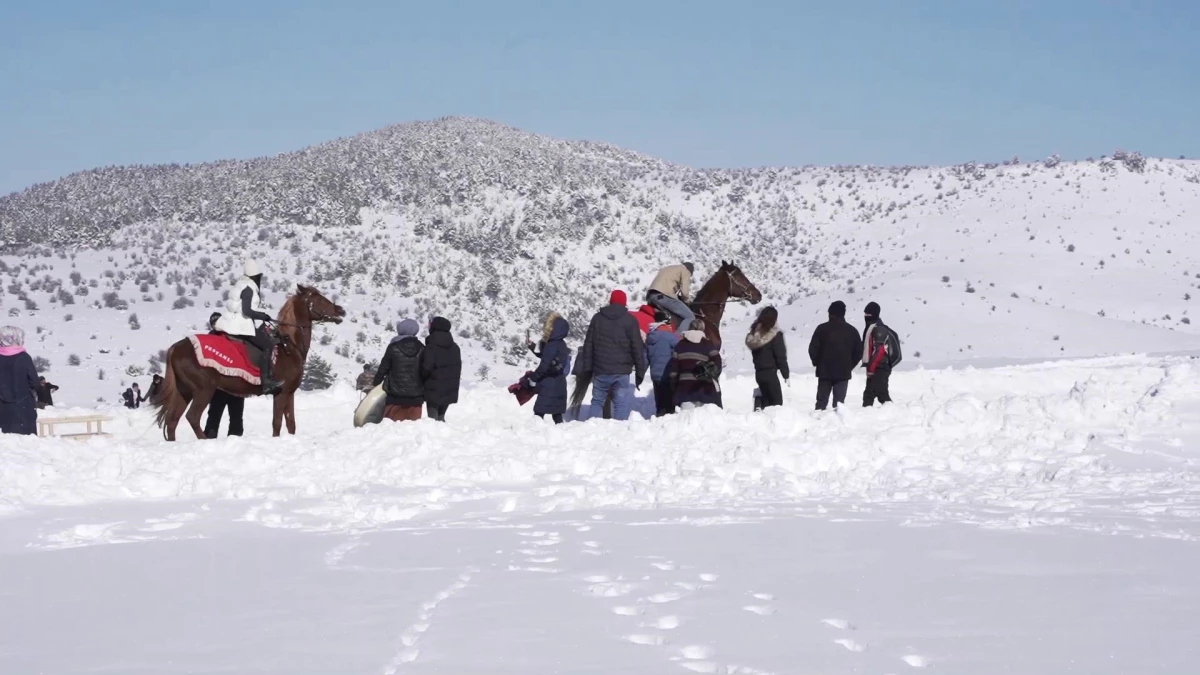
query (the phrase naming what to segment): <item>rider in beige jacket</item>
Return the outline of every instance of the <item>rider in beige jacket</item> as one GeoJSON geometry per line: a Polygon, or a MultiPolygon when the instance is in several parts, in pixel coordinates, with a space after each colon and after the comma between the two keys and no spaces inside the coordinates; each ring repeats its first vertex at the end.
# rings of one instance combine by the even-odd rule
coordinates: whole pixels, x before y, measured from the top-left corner
{"type": "Polygon", "coordinates": [[[688,330],[695,318],[694,314],[686,304],[689,299],[694,266],[690,261],[677,265],[673,265],[662,268],[651,283],[647,293],[647,304],[680,317],[679,333],[688,330]]]}

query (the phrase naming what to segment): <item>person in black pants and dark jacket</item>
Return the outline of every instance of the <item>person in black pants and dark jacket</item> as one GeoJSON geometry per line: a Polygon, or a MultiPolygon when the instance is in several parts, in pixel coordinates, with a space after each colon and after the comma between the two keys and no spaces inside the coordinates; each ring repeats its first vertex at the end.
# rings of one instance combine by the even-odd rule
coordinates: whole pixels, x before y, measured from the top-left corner
{"type": "Polygon", "coordinates": [[[863,350],[862,359],[863,367],[867,369],[868,378],[863,397],[863,407],[870,407],[877,399],[881,404],[891,402],[889,387],[890,374],[895,366],[901,362],[902,357],[899,337],[892,329],[884,324],[880,317],[880,305],[871,301],[864,309],[864,320],[866,325],[862,337],[863,350]]]}
{"type": "Polygon", "coordinates": [[[425,400],[429,417],[437,421],[445,422],[445,415],[449,406],[458,402],[462,367],[461,353],[451,334],[452,323],[444,317],[436,317],[431,320],[429,331],[421,357],[421,372],[424,383],[425,400]]]}
{"type": "Polygon", "coordinates": [[[809,347],[809,355],[818,379],[816,410],[826,410],[832,393],[834,409],[840,404],[844,404],[850,379],[861,354],[861,342],[858,332],[845,320],[846,306],[842,301],[834,301],[828,309],[829,320],[815,328],[809,347]]]}
{"type": "MultiPolygon", "coordinates": [[[[229,419],[228,436],[242,436],[244,431],[243,422],[243,417],[245,398],[234,396],[218,389],[214,393],[209,405],[204,431],[206,438],[213,439],[218,437],[222,417],[225,410],[229,410],[229,419]]],[[[161,379],[157,374],[150,388],[152,399],[157,393],[156,387],[161,387],[161,379]]],[[[213,313],[210,317],[210,332],[216,332],[215,323],[221,317],[221,313],[213,313]]]]}
{"type": "Polygon", "coordinates": [[[35,391],[36,397],[36,408],[41,409],[48,407],[53,407],[53,393],[59,389],[58,386],[48,382],[45,377],[40,377],[38,386],[35,391]]]}
{"type": "Polygon", "coordinates": [[[762,407],[781,406],[783,402],[782,390],[779,380],[780,374],[785,382],[790,379],[790,373],[784,336],[777,325],[778,315],[776,308],[769,306],[762,310],[745,339],[745,344],[751,350],[756,379],[762,399],[762,407]]]}

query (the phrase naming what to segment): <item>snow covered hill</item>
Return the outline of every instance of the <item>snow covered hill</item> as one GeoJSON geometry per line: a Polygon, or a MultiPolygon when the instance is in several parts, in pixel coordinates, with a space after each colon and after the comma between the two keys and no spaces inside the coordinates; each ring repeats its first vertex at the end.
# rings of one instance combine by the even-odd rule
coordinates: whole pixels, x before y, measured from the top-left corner
{"type": "MultiPolygon", "coordinates": [[[[1144,158],[1130,152],[1074,164],[1049,160],[932,168],[816,167],[727,171],[690,169],[599,144],[553,140],[481,120],[450,118],[393,127],[275,157],[189,166],[108,168],[85,172],[0,198],[6,320],[25,327],[52,380],[71,383],[60,394],[71,404],[110,399],[130,381],[158,368],[159,352],[188,331],[201,328],[246,256],[260,258],[268,268],[268,299],[276,308],[296,282],[311,283],[346,306],[351,316],[341,327],[323,327],[317,353],[344,382],[381,354],[396,317],[447,315],[466,351],[470,379],[505,381],[529,365],[521,343],[551,308],[570,317],[577,342],[589,316],[616,286],[639,298],[654,271],[663,264],[694,259],[701,282],[725,259],[733,259],[783,313],[797,355],[831,299],[845,299],[854,312],[873,299],[905,340],[908,365],[1004,361],[1199,349],[1200,327],[1190,323],[1191,296],[1200,294],[1200,253],[1191,219],[1200,209],[1200,162],[1144,158]]],[[[726,335],[744,332],[753,308],[739,307],[727,315],[726,335]]],[[[725,349],[734,368],[745,368],[747,357],[736,338],[725,349]]]]}

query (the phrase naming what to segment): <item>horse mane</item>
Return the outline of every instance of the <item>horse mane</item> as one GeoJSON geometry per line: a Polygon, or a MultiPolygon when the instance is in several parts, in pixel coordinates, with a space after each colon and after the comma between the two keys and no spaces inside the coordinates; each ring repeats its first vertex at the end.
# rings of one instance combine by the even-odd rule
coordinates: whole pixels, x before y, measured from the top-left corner
{"type": "Polygon", "coordinates": [[[296,304],[298,296],[294,295],[289,295],[279,311],[277,318],[280,323],[293,324],[297,324],[296,315],[296,304]]]}

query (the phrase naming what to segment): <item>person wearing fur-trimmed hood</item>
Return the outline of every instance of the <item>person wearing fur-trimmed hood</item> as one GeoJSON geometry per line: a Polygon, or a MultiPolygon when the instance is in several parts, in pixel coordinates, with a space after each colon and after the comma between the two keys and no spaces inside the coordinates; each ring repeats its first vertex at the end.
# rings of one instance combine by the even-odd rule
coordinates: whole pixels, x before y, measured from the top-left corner
{"type": "Polygon", "coordinates": [[[569,322],[557,312],[551,311],[544,320],[542,338],[536,346],[530,343],[528,345],[532,353],[539,358],[539,366],[529,375],[527,385],[536,391],[537,397],[532,411],[539,417],[551,416],[555,424],[561,424],[568,405],[568,393],[567,378],[571,368],[571,351],[565,341],[570,329],[569,322]]]}
{"type": "Polygon", "coordinates": [[[33,435],[37,433],[37,411],[34,392],[40,383],[34,362],[24,347],[24,330],[14,326],[0,327],[0,432],[7,434],[33,435]]]}
{"type": "Polygon", "coordinates": [[[762,407],[779,406],[783,403],[782,389],[779,379],[780,375],[785,382],[789,381],[790,375],[785,338],[777,323],[779,314],[774,306],[767,306],[760,312],[745,339],[745,344],[751,351],[756,379],[762,398],[762,407]]]}
{"type": "Polygon", "coordinates": [[[722,407],[719,379],[722,369],[722,361],[719,349],[706,337],[704,321],[698,319],[691,323],[692,329],[682,332],[681,339],[676,346],[670,374],[673,389],[674,403],[680,408],[685,410],[708,405],[722,407]]]}

